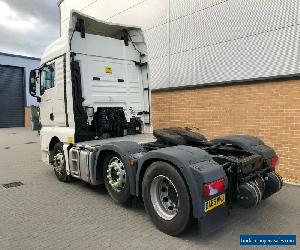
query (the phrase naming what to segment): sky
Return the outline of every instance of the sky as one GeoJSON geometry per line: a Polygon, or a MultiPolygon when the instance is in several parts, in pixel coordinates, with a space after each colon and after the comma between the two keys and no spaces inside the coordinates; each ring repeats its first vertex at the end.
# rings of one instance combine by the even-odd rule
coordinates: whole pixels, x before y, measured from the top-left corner
{"type": "Polygon", "coordinates": [[[0,52],[23,55],[27,56],[40,57],[49,44],[59,37],[59,9],[57,5],[57,0],[0,0],[0,52]]]}

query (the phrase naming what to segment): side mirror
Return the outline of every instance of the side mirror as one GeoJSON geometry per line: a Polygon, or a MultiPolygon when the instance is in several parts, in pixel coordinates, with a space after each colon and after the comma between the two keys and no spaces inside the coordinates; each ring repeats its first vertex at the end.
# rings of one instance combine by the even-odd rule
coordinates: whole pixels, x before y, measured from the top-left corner
{"type": "Polygon", "coordinates": [[[31,70],[30,72],[29,87],[29,91],[31,96],[36,97],[36,72],[35,70],[31,70]]]}

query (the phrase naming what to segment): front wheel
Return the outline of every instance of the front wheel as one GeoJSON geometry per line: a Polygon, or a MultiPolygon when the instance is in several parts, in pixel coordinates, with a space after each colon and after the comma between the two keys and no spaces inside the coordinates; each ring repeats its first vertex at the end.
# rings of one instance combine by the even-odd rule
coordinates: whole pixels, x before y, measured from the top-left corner
{"type": "Polygon", "coordinates": [[[66,167],[66,162],[64,154],[63,145],[60,141],[59,143],[55,144],[55,145],[53,149],[53,166],[55,174],[59,181],[64,182],[68,182],[72,180],[72,177],[68,175],[67,176],[66,167]]]}
{"type": "Polygon", "coordinates": [[[191,202],[189,192],[183,179],[179,172],[171,165],[169,163],[158,161],[149,166],[145,174],[143,181],[143,194],[144,204],[147,212],[158,229],[170,235],[176,236],[184,232],[190,223],[191,219],[191,202]]]}

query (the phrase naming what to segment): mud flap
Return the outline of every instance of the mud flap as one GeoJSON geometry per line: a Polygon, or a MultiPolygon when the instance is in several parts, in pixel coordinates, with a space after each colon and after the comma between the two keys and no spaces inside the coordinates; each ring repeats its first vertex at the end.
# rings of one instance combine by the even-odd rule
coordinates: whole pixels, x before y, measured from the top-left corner
{"type": "Polygon", "coordinates": [[[209,234],[217,230],[223,225],[224,225],[229,215],[229,210],[227,206],[222,206],[210,212],[205,217],[201,218],[198,220],[199,232],[203,237],[204,234],[204,236],[209,234]]]}

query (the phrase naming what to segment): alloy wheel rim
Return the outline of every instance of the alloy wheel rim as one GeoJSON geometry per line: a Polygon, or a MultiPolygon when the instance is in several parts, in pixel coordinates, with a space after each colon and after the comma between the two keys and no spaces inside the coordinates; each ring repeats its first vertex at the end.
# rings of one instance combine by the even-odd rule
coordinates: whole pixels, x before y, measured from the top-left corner
{"type": "Polygon", "coordinates": [[[159,216],[165,220],[171,220],[178,214],[179,202],[178,197],[178,193],[176,188],[172,181],[167,177],[163,175],[158,175],[160,176],[155,177],[151,184],[150,189],[150,195],[151,199],[154,209],[159,216]]]}
{"type": "Polygon", "coordinates": [[[110,186],[111,186],[113,190],[117,192],[121,192],[124,188],[126,184],[126,170],[124,165],[122,161],[117,157],[113,157],[110,161],[108,166],[107,173],[107,179],[110,186]]]}
{"type": "Polygon", "coordinates": [[[60,175],[64,174],[63,173],[64,168],[64,164],[65,162],[63,153],[60,152],[55,155],[54,156],[54,168],[56,172],[60,175]]]}

